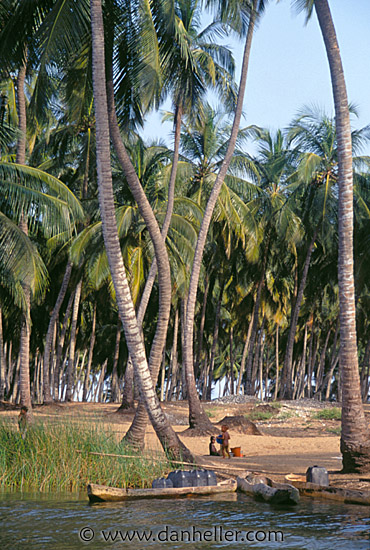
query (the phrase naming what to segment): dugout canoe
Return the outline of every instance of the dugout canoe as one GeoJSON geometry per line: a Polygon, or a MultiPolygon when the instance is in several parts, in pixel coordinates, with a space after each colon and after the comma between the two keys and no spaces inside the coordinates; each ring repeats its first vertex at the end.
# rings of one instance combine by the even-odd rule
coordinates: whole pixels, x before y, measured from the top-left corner
{"type": "Polygon", "coordinates": [[[232,479],[219,482],[217,485],[194,487],[172,488],[165,488],[131,489],[111,487],[100,485],[90,483],[87,487],[87,491],[90,502],[109,502],[122,501],[136,499],[159,498],[175,498],[208,495],[224,493],[232,493],[236,491],[237,487],[237,482],[232,479]]]}
{"type": "Polygon", "coordinates": [[[287,483],[286,484],[274,482],[268,478],[249,475],[245,478],[237,476],[237,482],[238,490],[247,494],[253,497],[257,500],[268,502],[275,505],[295,505],[300,501],[299,490],[292,485],[287,483]]]}
{"type": "Polygon", "coordinates": [[[285,480],[290,484],[297,488],[302,496],[331,500],[348,504],[357,504],[370,506],[370,491],[365,491],[348,489],[332,486],[323,486],[305,481],[305,477],[294,474],[289,474],[285,476],[285,480]]]}

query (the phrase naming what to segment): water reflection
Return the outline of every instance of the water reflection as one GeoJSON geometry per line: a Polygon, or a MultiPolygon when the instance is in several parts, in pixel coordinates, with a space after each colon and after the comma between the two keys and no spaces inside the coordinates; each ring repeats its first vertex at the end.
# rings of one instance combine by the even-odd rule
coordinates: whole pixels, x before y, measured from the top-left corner
{"type": "Polygon", "coordinates": [[[257,503],[243,495],[220,495],[195,499],[167,500],[146,500],[109,504],[89,505],[85,494],[0,494],[0,549],[11,549],[26,548],[30,550],[49,549],[61,550],[83,548],[89,549],[143,548],[158,549],[164,547],[182,550],[227,548],[270,548],[336,550],[369,550],[370,521],[368,507],[333,504],[320,501],[304,500],[295,508],[274,508],[264,503],[257,503]],[[273,533],[283,532],[283,542],[278,535],[273,538],[273,533]],[[132,541],[127,540],[134,535],[134,529],[138,532],[132,541]],[[195,542],[188,541],[193,537],[195,542]]]}

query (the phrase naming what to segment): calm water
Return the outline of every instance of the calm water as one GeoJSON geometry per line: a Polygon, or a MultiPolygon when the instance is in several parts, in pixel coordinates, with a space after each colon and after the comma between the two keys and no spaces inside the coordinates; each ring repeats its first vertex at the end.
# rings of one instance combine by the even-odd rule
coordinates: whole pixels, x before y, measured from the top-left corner
{"type": "Polygon", "coordinates": [[[128,503],[89,505],[85,495],[23,494],[0,494],[0,549],[55,550],[84,548],[88,549],[145,548],[153,549],[166,548],[185,549],[233,548],[346,550],[370,550],[370,511],[368,507],[335,504],[305,499],[295,508],[274,508],[264,503],[257,503],[245,496],[218,496],[217,500],[206,497],[196,499],[132,501],[128,503]],[[130,538],[137,531],[132,541],[122,541],[128,529],[130,538]],[[150,542],[141,542],[138,537],[148,537],[150,542]],[[83,543],[83,538],[92,540],[83,543]],[[188,541],[193,537],[195,542],[188,541]]]}

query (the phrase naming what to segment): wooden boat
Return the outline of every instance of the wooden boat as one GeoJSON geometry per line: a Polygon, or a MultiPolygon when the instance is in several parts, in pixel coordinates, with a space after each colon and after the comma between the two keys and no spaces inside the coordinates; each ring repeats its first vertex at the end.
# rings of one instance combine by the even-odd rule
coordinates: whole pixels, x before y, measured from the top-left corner
{"type": "Polygon", "coordinates": [[[238,490],[239,490],[253,497],[258,500],[260,500],[274,504],[294,505],[298,503],[300,499],[299,492],[295,487],[287,483],[278,483],[268,478],[255,476],[253,474],[249,474],[245,478],[237,477],[238,490]]]}
{"type": "Polygon", "coordinates": [[[343,488],[331,486],[323,486],[308,482],[307,482],[305,477],[293,474],[288,474],[284,479],[298,489],[300,494],[308,497],[315,498],[327,499],[350,504],[358,504],[370,506],[370,491],[351,490],[343,488]]]}
{"type": "Polygon", "coordinates": [[[107,502],[122,501],[132,499],[163,498],[174,498],[217,494],[224,493],[231,493],[236,491],[237,487],[237,482],[232,479],[220,482],[216,485],[194,487],[172,488],[161,488],[135,489],[117,488],[94,484],[87,485],[87,491],[90,502],[107,502]]]}

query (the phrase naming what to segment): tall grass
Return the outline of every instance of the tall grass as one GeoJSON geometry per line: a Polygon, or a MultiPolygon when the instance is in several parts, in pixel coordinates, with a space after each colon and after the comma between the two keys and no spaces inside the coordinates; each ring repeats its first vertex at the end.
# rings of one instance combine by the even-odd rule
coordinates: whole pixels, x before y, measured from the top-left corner
{"type": "Polygon", "coordinates": [[[99,425],[79,424],[37,424],[28,430],[24,441],[11,423],[2,423],[0,427],[0,487],[10,489],[48,491],[74,491],[86,487],[88,482],[121,487],[150,487],[152,480],[162,476],[171,469],[170,464],[165,457],[156,455],[156,459],[136,452],[117,442],[113,433],[99,425]],[[114,457],[89,454],[93,452],[108,454],[121,454],[132,455],[136,454],[135,458],[114,457]]]}

